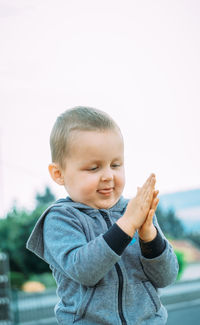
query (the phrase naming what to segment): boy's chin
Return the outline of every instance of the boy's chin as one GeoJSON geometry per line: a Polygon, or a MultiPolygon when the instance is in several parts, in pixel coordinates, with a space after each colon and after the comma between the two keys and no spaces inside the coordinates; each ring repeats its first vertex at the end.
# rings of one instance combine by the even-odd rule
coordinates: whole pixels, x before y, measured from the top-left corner
{"type": "Polygon", "coordinates": [[[119,198],[115,198],[117,199],[103,200],[102,201],[97,203],[96,208],[99,209],[110,209],[112,207],[118,202],[119,198]]]}
{"type": "Polygon", "coordinates": [[[119,197],[117,196],[118,197],[102,198],[97,198],[93,200],[74,198],[74,199],[71,197],[73,201],[78,202],[79,202],[88,206],[95,209],[109,209],[111,208],[117,203],[120,198],[120,195],[119,197]]]}

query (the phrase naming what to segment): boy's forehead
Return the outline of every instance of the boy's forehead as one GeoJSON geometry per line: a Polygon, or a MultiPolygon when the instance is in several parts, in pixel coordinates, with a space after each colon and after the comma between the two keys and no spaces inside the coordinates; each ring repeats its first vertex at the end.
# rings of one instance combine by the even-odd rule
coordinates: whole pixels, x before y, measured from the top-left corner
{"type": "Polygon", "coordinates": [[[76,130],[71,132],[70,137],[70,141],[73,146],[73,147],[81,142],[82,145],[85,145],[92,146],[99,143],[100,142],[101,144],[114,143],[122,142],[123,144],[123,138],[121,134],[118,130],[113,130],[108,129],[110,130],[98,130],[94,131],[92,130],[88,131],[76,130]]]}
{"type": "Polygon", "coordinates": [[[75,131],[71,138],[70,151],[71,155],[82,155],[84,159],[95,160],[102,159],[102,156],[114,155],[120,158],[123,153],[123,139],[121,133],[117,130],[106,130],[104,131],[75,131]]]}

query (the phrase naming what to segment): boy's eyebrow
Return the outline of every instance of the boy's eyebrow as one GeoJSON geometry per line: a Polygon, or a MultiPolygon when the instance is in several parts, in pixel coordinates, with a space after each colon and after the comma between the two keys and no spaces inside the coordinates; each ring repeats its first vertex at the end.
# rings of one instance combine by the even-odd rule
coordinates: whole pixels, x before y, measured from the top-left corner
{"type": "MultiPolygon", "coordinates": [[[[89,159],[85,161],[80,162],[82,163],[80,164],[86,164],[97,163],[97,164],[102,162],[103,161],[105,160],[95,159],[90,159],[92,160],[89,159]]],[[[116,161],[117,160],[122,161],[123,159],[123,157],[117,157],[113,159],[112,160],[112,161],[116,161]]]]}

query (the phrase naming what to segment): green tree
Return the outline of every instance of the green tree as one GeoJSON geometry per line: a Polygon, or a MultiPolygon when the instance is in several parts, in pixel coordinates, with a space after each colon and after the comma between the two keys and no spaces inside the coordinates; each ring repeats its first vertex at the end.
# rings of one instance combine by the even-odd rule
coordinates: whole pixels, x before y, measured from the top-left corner
{"type": "Polygon", "coordinates": [[[176,254],[179,266],[179,270],[177,280],[180,280],[183,272],[185,268],[186,264],[184,253],[180,251],[176,250],[175,249],[175,254],[176,254]]]}
{"type": "Polygon", "coordinates": [[[54,194],[53,194],[48,186],[46,186],[44,194],[37,193],[36,196],[36,203],[37,205],[35,206],[41,206],[45,205],[44,206],[48,205],[54,201],[55,201],[55,197],[54,194]]]}
{"type": "Polygon", "coordinates": [[[167,237],[178,238],[182,238],[185,236],[184,227],[180,219],[178,219],[176,215],[174,210],[171,208],[166,211],[164,211],[160,204],[159,204],[156,211],[156,215],[158,220],[158,222],[163,232],[167,237]]]}
{"type": "Polygon", "coordinates": [[[7,215],[5,219],[0,219],[0,250],[8,253],[10,261],[10,267],[13,272],[23,273],[24,277],[28,278],[30,274],[48,272],[49,270],[48,265],[26,249],[26,243],[29,236],[36,222],[39,217],[50,203],[55,200],[55,196],[51,192],[49,188],[46,188],[44,195],[38,194],[36,196],[37,205],[33,211],[28,211],[25,209],[19,209],[15,205],[7,215]]]}
{"type": "Polygon", "coordinates": [[[200,232],[198,231],[194,232],[194,231],[190,233],[186,236],[195,244],[195,247],[196,245],[199,249],[200,247],[200,232]]]}

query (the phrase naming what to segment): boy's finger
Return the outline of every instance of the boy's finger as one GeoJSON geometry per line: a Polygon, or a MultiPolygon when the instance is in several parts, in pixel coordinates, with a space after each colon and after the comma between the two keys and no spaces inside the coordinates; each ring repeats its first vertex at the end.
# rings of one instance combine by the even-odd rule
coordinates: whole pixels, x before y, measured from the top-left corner
{"type": "Polygon", "coordinates": [[[155,212],[157,208],[159,202],[159,198],[156,197],[152,202],[151,209],[155,210],[153,211],[155,212]]]}
{"type": "Polygon", "coordinates": [[[153,194],[150,208],[153,206],[153,203],[155,199],[156,199],[158,194],[159,194],[159,191],[158,190],[154,190],[153,194]]]}
{"type": "Polygon", "coordinates": [[[154,209],[151,209],[149,212],[148,217],[147,215],[146,223],[149,225],[151,225],[153,221],[154,211],[155,213],[154,209]]]}
{"type": "Polygon", "coordinates": [[[157,198],[155,197],[159,194],[159,190],[155,190],[157,191],[154,191],[153,196],[153,198],[157,198]]]}
{"type": "Polygon", "coordinates": [[[155,174],[152,174],[152,175],[147,181],[142,188],[142,193],[144,197],[144,200],[149,200],[149,198],[151,202],[155,188],[155,185],[156,181],[155,174]]]}
{"type": "Polygon", "coordinates": [[[159,202],[159,198],[155,197],[153,197],[152,200],[150,207],[149,212],[151,208],[152,209],[156,209],[154,208],[156,207],[158,203],[157,204],[157,199],[159,202]]]}
{"type": "Polygon", "coordinates": [[[146,189],[148,186],[149,188],[149,186],[151,183],[152,182],[156,181],[155,180],[155,175],[153,172],[147,179],[143,185],[142,188],[146,189]]]}

